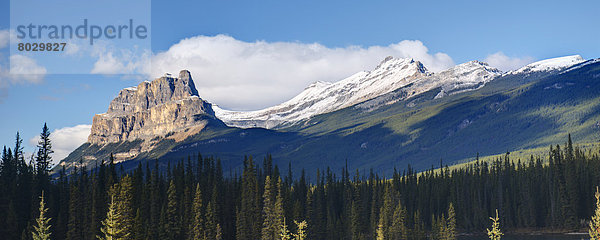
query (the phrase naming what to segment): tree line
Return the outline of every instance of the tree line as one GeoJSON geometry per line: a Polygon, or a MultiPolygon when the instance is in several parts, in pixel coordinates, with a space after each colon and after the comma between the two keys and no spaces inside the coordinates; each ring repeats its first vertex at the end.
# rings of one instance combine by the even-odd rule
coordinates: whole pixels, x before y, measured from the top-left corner
{"type": "Polygon", "coordinates": [[[0,235],[8,239],[364,239],[455,239],[458,232],[484,232],[491,224],[489,216],[496,215],[495,222],[505,230],[524,228],[570,230],[584,229],[595,207],[594,190],[600,179],[600,160],[597,153],[586,152],[574,146],[570,138],[564,146],[552,146],[547,156],[533,156],[526,161],[511,161],[509,153],[488,163],[480,160],[463,168],[451,170],[447,167],[418,172],[408,166],[405,170],[397,171],[388,179],[371,170],[368,174],[352,173],[346,168],[337,170],[317,169],[315,179],[307,179],[304,169],[299,176],[293,176],[290,164],[283,173],[269,155],[257,162],[250,156],[243,159],[244,165],[242,172],[225,177],[218,158],[195,155],[160,166],[159,161],[147,160],[132,171],[126,172],[119,168],[112,157],[92,167],[81,164],[68,173],[63,168],[54,178],[50,176],[51,145],[48,128],[44,125],[36,154],[27,163],[23,155],[22,138],[17,134],[14,148],[3,148],[0,171],[0,235]]]}

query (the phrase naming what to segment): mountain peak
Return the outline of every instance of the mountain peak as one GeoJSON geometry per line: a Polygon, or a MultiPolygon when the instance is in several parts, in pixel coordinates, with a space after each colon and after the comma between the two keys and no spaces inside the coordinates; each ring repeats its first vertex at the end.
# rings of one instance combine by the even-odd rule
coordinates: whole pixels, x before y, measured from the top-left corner
{"type": "Polygon", "coordinates": [[[182,70],[179,75],[179,78],[175,78],[168,74],[152,81],[145,81],[141,83],[136,87],[129,87],[120,91],[118,96],[110,103],[107,114],[125,112],[133,112],[146,110],[155,106],[163,104],[167,102],[185,99],[194,96],[198,96],[198,93],[196,89],[190,73],[186,70],[182,70]]]}
{"type": "Polygon", "coordinates": [[[393,59],[395,58],[392,56],[387,56],[387,57],[383,59],[383,60],[380,64],[384,63],[393,59]]]}
{"type": "Polygon", "coordinates": [[[295,97],[290,100],[275,106],[256,111],[241,112],[231,111],[215,108],[216,116],[230,126],[274,128],[283,126],[307,119],[313,116],[334,111],[360,103],[388,93],[412,83],[418,79],[429,75],[426,68],[421,63],[410,58],[396,58],[388,56],[372,71],[363,71],[333,83],[325,82],[316,82],[311,84],[295,97]]]}
{"type": "Polygon", "coordinates": [[[96,115],[93,119],[92,131],[87,141],[99,144],[129,140],[142,139],[166,134],[177,129],[193,126],[197,120],[202,120],[199,116],[204,115],[214,118],[214,113],[210,104],[200,99],[189,71],[182,70],[177,79],[168,74],[150,82],[144,81],[136,87],[125,88],[112,100],[106,113],[96,115]]]}
{"type": "Polygon", "coordinates": [[[489,64],[488,63],[477,60],[474,60],[461,64],[458,65],[474,65],[489,66],[489,64]]]}
{"type": "Polygon", "coordinates": [[[501,71],[495,68],[490,66],[488,63],[476,60],[475,60],[457,65],[441,72],[440,73],[451,71],[456,72],[458,71],[463,72],[469,71],[480,70],[486,71],[492,73],[500,73],[501,71]]]}
{"type": "Polygon", "coordinates": [[[192,79],[191,74],[188,70],[181,70],[179,74],[179,76],[177,80],[181,81],[182,85],[188,88],[189,88],[190,94],[196,96],[198,96],[198,93],[194,83],[192,79]]]}
{"type": "Polygon", "coordinates": [[[378,70],[386,71],[394,69],[400,69],[405,68],[408,66],[414,66],[416,70],[422,73],[426,73],[428,71],[425,67],[420,61],[416,61],[412,58],[395,58],[392,56],[388,56],[382,61],[381,61],[373,71],[375,72],[378,70]]]}

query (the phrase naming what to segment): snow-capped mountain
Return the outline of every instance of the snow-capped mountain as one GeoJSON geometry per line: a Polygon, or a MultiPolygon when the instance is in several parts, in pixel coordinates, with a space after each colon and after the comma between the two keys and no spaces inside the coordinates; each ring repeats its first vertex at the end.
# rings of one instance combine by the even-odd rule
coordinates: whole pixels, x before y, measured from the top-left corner
{"type": "Polygon", "coordinates": [[[484,86],[485,84],[501,74],[499,70],[491,67],[486,63],[475,61],[471,61],[456,66],[435,74],[431,74],[415,81],[411,84],[359,104],[355,107],[370,111],[374,110],[384,105],[392,104],[402,100],[406,100],[412,97],[433,89],[440,88],[439,92],[435,95],[435,99],[462,92],[474,90],[484,86]]]}
{"type": "Polygon", "coordinates": [[[278,105],[261,110],[242,112],[225,110],[213,105],[216,116],[230,126],[246,128],[250,127],[279,128],[317,115],[334,111],[361,103],[389,93],[400,88],[407,88],[408,94],[404,95],[400,100],[425,92],[438,87],[442,88],[437,97],[442,97],[456,92],[476,89],[500,74],[498,70],[490,67],[485,63],[474,61],[462,64],[438,73],[431,73],[419,62],[412,59],[386,57],[373,71],[357,73],[347,78],[334,83],[326,82],[315,82],[298,95],[290,100],[278,105]]]}
{"type": "Polygon", "coordinates": [[[281,104],[261,110],[242,112],[225,110],[213,105],[216,116],[228,125],[245,128],[252,127],[275,128],[309,118],[312,116],[345,108],[395,90],[429,74],[425,67],[419,62],[412,59],[397,59],[388,56],[372,71],[359,72],[349,77],[334,83],[328,82],[317,82],[312,84],[295,97],[281,104]]]}
{"type": "Polygon", "coordinates": [[[570,55],[572,56],[567,56],[548,59],[532,63],[525,66],[519,69],[512,71],[506,73],[508,74],[525,74],[539,72],[548,72],[561,70],[574,65],[581,63],[585,61],[580,55],[570,55]]]}
{"type": "Polygon", "coordinates": [[[365,71],[357,73],[347,78],[334,83],[328,82],[317,82],[310,85],[302,92],[290,100],[278,105],[257,111],[233,111],[225,110],[213,105],[216,116],[229,126],[245,128],[253,127],[272,128],[281,128],[316,115],[331,112],[351,106],[356,105],[361,108],[375,109],[382,105],[397,102],[436,88],[441,88],[440,92],[434,98],[438,98],[457,93],[474,90],[484,86],[488,82],[500,76],[523,74],[527,75],[549,73],[566,69],[585,61],[580,55],[573,55],[543,60],[529,64],[517,70],[504,73],[480,61],[470,61],[437,73],[431,73],[419,62],[412,59],[398,59],[391,57],[387,57],[372,71],[365,71]],[[400,92],[393,92],[399,89],[403,90],[400,92]]]}
{"type": "Polygon", "coordinates": [[[491,67],[486,63],[478,61],[470,61],[445,70],[436,74],[429,79],[424,80],[423,82],[431,82],[428,88],[430,89],[438,87],[442,87],[440,91],[435,97],[438,98],[457,93],[476,89],[481,87],[501,74],[501,71],[495,68],[491,67]]]}

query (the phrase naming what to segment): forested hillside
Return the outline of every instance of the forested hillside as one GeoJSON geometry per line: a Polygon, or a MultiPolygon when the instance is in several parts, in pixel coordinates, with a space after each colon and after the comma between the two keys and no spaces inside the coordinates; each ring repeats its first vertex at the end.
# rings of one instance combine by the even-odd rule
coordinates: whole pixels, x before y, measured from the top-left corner
{"type": "Polygon", "coordinates": [[[24,158],[19,135],[13,148],[3,148],[0,176],[0,234],[7,239],[30,239],[38,224],[34,221],[39,215],[39,195],[44,194],[52,239],[92,239],[112,233],[130,239],[278,239],[283,227],[299,239],[447,239],[461,232],[482,233],[491,224],[489,218],[498,209],[502,230],[510,231],[523,228],[544,230],[572,231],[584,228],[593,212],[595,187],[600,183],[600,160],[598,152],[585,152],[574,146],[569,138],[564,146],[551,146],[547,155],[512,161],[509,153],[490,164],[478,161],[466,167],[450,171],[447,166],[441,171],[416,172],[408,166],[406,171],[394,171],[393,176],[382,176],[373,172],[355,171],[347,168],[315,170],[315,178],[309,179],[303,170],[301,176],[294,176],[291,171],[282,172],[269,155],[257,162],[250,156],[243,159],[243,171],[225,176],[218,156],[208,157],[198,154],[161,166],[158,161],[147,161],[132,171],[125,171],[109,159],[91,170],[84,165],[69,172],[61,171],[55,180],[50,178],[47,164],[52,152],[47,130],[44,128],[37,155],[29,162],[24,158]]]}

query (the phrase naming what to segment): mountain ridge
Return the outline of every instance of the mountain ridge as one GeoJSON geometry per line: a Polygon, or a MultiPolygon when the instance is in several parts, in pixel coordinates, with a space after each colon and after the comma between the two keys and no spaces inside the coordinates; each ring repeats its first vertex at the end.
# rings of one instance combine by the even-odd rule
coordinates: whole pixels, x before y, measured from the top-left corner
{"type": "MultiPolygon", "coordinates": [[[[419,170],[442,158],[449,163],[475,156],[476,151],[484,155],[497,154],[520,146],[537,147],[562,139],[568,131],[575,137],[588,141],[596,134],[593,125],[600,121],[600,107],[593,104],[595,100],[594,89],[600,89],[595,79],[599,77],[600,65],[596,59],[544,72],[511,74],[502,73],[479,61],[473,61],[458,65],[444,73],[429,74],[418,82],[411,82],[389,92],[351,106],[303,119],[296,124],[276,129],[228,127],[216,117],[203,126],[200,131],[183,133],[176,131],[149,140],[139,139],[101,144],[85,143],[67,157],[62,164],[71,166],[83,158],[86,165],[114,154],[117,161],[122,161],[126,166],[150,159],[176,159],[198,153],[219,156],[225,167],[236,169],[244,155],[259,155],[271,153],[275,159],[293,162],[301,168],[341,167],[345,159],[352,168],[373,168],[381,170],[390,169],[394,166],[403,167],[410,163],[419,170]],[[549,108],[565,109],[569,114],[555,116],[547,112],[549,108]],[[511,138],[506,138],[512,126],[520,132],[511,138]],[[585,124],[579,126],[573,122],[580,121],[585,124]],[[576,101],[570,94],[578,94],[576,101]],[[552,119],[563,119],[554,123],[552,119]]],[[[331,83],[317,82],[306,88],[327,88],[331,83]]]]}
{"type": "Polygon", "coordinates": [[[542,60],[528,64],[525,66],[513,71],[509,71],[505,74],[516,74],[537,72],[548,71],[554,71],[564,69],[574,65],[576,65],[586,61],[579,55],[569,55],[571,56],[566,56],[547,59],[542,60]]]}
{"type": "Polygon", "coordinates": [[[456,90],[466,91],[470,87],[477,87],[489,81],[499,74],[499,70],[479,61],[473,61],[461,64],[437,73],[430,73],[421,62],[408,58],[399,58],[387,57],[372,71],[363,71],[334,83],[324,82],[314,82],[293,98],[283,103],[262,110],[242,112],[225,110],[215,106],[215,115],[229,126],[246,128],[251,127],[259,127],[277,129],[284,128],[316,115],[331,112],[358,104],[382,96],[402,87],[412,86],[407,97],[424,92],[436,87],[442,86],[443,90],[438,97],[442,97],[456,90]]]}

